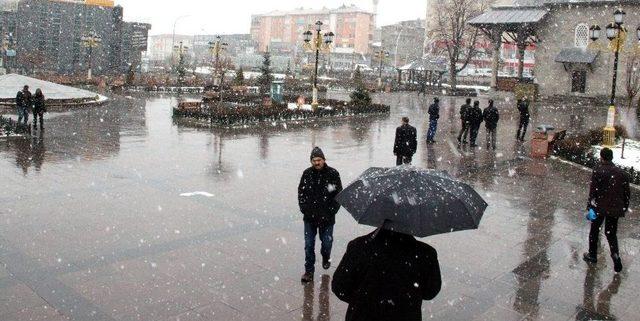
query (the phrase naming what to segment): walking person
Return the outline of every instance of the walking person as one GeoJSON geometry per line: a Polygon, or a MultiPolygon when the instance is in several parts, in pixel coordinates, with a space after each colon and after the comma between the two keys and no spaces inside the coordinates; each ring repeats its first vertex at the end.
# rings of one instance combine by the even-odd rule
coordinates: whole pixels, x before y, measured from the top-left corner
{"type": "Polygon", "coordinates": [[[460,110],[461,128],[460,134],[459,134],[457,139],[459,144],[467,144],[467,138],[469,133],[470,127],[469,117],[468,112],[471,107],[471,100],[472,99],[468,98],[465,104],[461,106],[460,110]]]}
{"type": "Polygon", "coordinates": [[[493,148],[494,151],[496,149],[497,127],[500,117],[498,109],[494,105],[494,101],[489,99],[488,107],[484,109],[483,113],[483,117],[485,124],[486,131],[487,137],[486,139],[487,143],[487,149],[493,148]]]}
{"type": "Polygon", "coordinates": [[[427,244],[417,241],[413,236],[381,228],[371,234],[357,238],[349,243],[346,252],[334,274],[332,290],[339,299],[349,304],[345,321],[422,321],[422,301],[434,299],[441,290],[441,274],[436,250],[427,244]]]}
{"type": "Polygon", "coordinates": [[[517,133],[517,140],[523,142],[526,135],[527,129],[530,121],[530,117],[529,102],[526,96],[523,98],[518,100],[517,106],[520,116],[519,125],[517,133]]]}
{"type": "Polygon", "coordinates": [[[417,150],[417,132],[416,128],[408,124],[410,121],[408,117],[403,117],[401,126],[397,128],[395,138],[394,148],[393,152],[397,159],[396,165],[411,164],[413,156],[417,150]]]}
{"type": "Polygon", "coordinates": [[[470,125],[470,147],[477,147],[476,141],[478,136],[480,127],[483,121],[483,112],[480,107],[480,101],[475,101],[472,107],[468,111],[468,117],[470,125]]]}
{"type": "Polygon", "coordinates": [[[16,104],[18,115],[18,124],[22,123],[26,126],[28,122],[29,114],[32,103],[32,95],[27,85],[25,85],[22,90],[17,93],[16,98],[16,104]]]}
{"type": "Polygon", "coordinates": [[[428,111],[429,117],[429,127],[427,135],[427,143],[435,143],[435,137],[438,126],[438,121],[440,117],[440,112],[439,99],[437,96],[434,100],[433,104],[431,104],[428,111]]]}
{"type": "Polygon", "coordinates": [[[331,253],[333,241],[333,229],[335,222],[335,216],[341,207],[334,198],[342,191],[341,179],[338,171],[326,164],[326,160],[323,151],[316,146],[310,156],[312,166],[303,172],[298,189],[298,198],[300,210],[304,216],[305,250],[305,272],[300,280],[304,283],[312,282],[314,277],[316,257],[315,252],[316,235],[318,235],[321,242],[322,267],[326,270],[331,267],[331,253]]]}
{"type": "Polygon", "coordinates": [[[33,128],[36,129],[38,124],[38,117],[40,121],[40,129],[43,130],[44,126],[43,116],[46,111],[45,98],[40,88],[37,88],[33,100],[33,117],[34,119],[33,124],[33,128]]]}
{"type": "Polygon", "coordinates": [[[597,214],[597,218],[592,222],[589,237],[589,252],[584,254],[583,259],[589,263],[597,263],[597,252],[600,230],[604,222],[605,228],[605,234],[609,244],[615,272],[621,272],[623,267],[619,252],[617,234],[618,223],[619,219],[624,217],[629,208],[630,198],[630,180],[629,175],[613,163],[613,154],[612,150],[608,148],[603,148],[600,154],[601,158],[601,164],[594,170],[591,181],[588,209],[593,209],[597,214]]]}

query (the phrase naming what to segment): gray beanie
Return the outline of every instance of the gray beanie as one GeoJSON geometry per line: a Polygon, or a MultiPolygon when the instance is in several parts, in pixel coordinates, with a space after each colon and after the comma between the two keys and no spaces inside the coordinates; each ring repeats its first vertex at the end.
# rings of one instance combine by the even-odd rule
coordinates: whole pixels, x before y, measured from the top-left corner
{"type": "Polygon", "coordinates": [[[312,151],[310,157],[311,160],[318,157],[324,159],[322,160],[326,160],[325,156],[323,152],[319,147],[315,147],[312,151]]]}

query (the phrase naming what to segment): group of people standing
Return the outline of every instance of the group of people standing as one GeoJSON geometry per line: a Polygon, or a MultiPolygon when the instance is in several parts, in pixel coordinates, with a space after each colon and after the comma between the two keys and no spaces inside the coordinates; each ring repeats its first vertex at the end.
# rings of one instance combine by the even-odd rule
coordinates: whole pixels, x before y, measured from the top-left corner
{"type": "Polygon", "coordinates": [[[44,130],[44,118],[43,116],[46,111],[45,98],[40,88],[36,89],[34,96],[29,90],[29,86],[25,85],[22,90],[17,93],[16,98],[16,105],[18,116],[18,124],[28,125],[29,115],[32,111],[34,120],[33,125],[34,129],[36,129],[38,124],[38,118],[40,122],[40,129],[44,130]]]}
{"type": "Polygon", "coordinates": [[[487,149],[496,149],[497,127],[500,118],[500,114],[498,110],[495,106],[493,100],[489,100],[488,105],[483,111],[480,107],[480,101],[475,101],[471,106],[471,99],[467,99],[465,104],[461,106],[460,113],[462,128],[457,138],[459,145],[470,143],[470,147],[477,147],[477,139],[481,125],[484,121],[487,135],[486,142],[487,149]]]}

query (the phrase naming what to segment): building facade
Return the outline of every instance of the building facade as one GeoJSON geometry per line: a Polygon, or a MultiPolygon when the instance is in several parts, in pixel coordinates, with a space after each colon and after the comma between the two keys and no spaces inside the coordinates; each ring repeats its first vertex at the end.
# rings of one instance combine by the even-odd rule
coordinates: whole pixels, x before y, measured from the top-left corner
{"type": "Polygon", "coordinates": [[[95,74],[117,74],[126,71],[131,64],[139,62],[142,51],[146,51],[146,39],[150,28],[150,24],[131,23],[123,21],[123,8],[108,0],[67,1],[63,0],[22,0],[18,2],[17,9],[11,13],[16,21],[20,21],[16,26],[14,33],[17,67],[27,71],[39,70],[64,74],[75,74],[87,70],[89,65],[89,49],[82,40],[83,36],[91,33],[101,37],[101,43],[91,50],[91,64],[95,74]]]}
{"type": "MultiPolygon", "coordinates": [[[[569,3],[559,0],[547,1],[544,5],[549,9],[549,13],[540,25],[537,31],[539,40],[535,54],[536,61],[535,68],[535,77],[540,89],[540,93],[545,96],[561,95],[596,96],[606,96],[610,95],[612,85],[614,56],[613,52],[607,48],[609,44],[604,32],[604,27],[613,20],[613,16],[616,6],[611,5],[611,1],[590,1],[586,0],[569,3]],[[601,38],[594,47],[588,35],[589,26],[597,23],[603,30],[601,38]]],[[[640,1],[619,1],[620,7],[626,11],[625,24],[629,31],[620,60],[618,72],[617,91],[618,96],[626,96],[624,83],[628,73],[627,64],[629,57],[639,42],[634,32],[640,25],[640,1]]]]}
{"type": "Polygon", "coordinates": [[[342,6],[335,9],[322,9],[318,10],[308,9],[300,9],[286,12],[276,11],[270,13],[252,16],[251,31],[252,39],[257,42],[259,51],[264,52],[268,49],[273,52],[288,53],[294,53],[302,47],[303,41],[303,33],[308,30],[314,30],[316,21],[323,21],[323,31],[331,31],[335,33],[334,50],[341,53],[352,53],[365,54],[369,53],[375,27],[375,14],[354,6],[342,6]]]}
{"type": "Polygon", "coordinates": [[[423,57],[423,44],[425,40],[426,29],[425,28],[425,20],[411,20],[409,21],[404,21],[391,25],[381,26],[381,45],[383,50],[389,52],[389,64],[397,68],[408,64],[423,57]]]}

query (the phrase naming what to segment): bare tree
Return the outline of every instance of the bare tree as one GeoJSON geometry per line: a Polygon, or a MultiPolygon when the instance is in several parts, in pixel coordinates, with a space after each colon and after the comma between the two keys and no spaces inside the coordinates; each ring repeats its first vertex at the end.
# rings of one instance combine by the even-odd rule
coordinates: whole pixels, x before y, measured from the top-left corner
{"type": "Polygon", "coordinates": [[[627,93],[628,100],[627,111],[630,111],[633,105],[634,100],[640,92],[640,54],[638,51],[634,51],[634,53],[629,56],[626,68],[626,73],[625,86],[627,93]]]}
{"type": "Polygon", "coordinates": [[[434,7],[436,13],[435,22],[432,32],[433,36],[438,43],[446,48],[445,52],[447,53],[449,61],[449,82],[453,90],[457,85],[457,74],[468,66],[471,60],[477,53],[477,45],[480,35],[480,30],[468,25],[469,21],[484,12],[495,0],[435,0],[434,7]]]}

